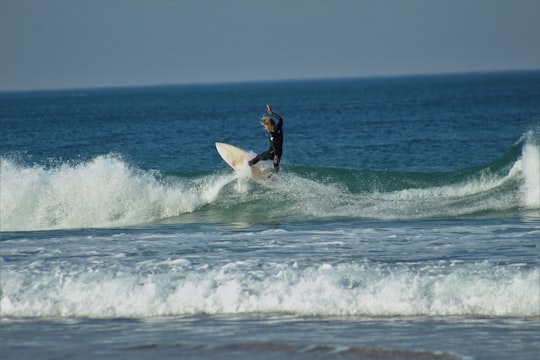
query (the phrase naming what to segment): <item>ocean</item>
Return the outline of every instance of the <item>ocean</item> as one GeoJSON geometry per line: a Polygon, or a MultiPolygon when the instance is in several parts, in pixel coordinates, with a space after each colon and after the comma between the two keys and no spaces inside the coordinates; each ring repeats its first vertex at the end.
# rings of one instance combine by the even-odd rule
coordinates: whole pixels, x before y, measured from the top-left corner
{"type": "Polygon", "coordinates": [[[538,359],[540,345],[540,71],[368,78],[14,92],[0,92],[0,352],[2,359],[96,359],[177,358],[350,359],[538,359]],[[213,143],[223,141],[255,153],[268,149],[268,139],[259,122],[267,103],[284,118],[284,151],[279,175],[258,183],[236,175],[219,156],[213,143]]]}

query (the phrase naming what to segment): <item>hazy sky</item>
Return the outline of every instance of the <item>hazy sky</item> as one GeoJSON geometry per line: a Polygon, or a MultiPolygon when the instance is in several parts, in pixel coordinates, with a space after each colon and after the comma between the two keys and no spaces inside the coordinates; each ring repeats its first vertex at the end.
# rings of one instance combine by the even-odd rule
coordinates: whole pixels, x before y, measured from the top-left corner
{"type": "Polygon", "coordinates": [[[314,78],[504,70],[540,69],[540,0],[423,0],[277,1],[99,0],[0,0],[0,90],[92,87],[314,78]]]}

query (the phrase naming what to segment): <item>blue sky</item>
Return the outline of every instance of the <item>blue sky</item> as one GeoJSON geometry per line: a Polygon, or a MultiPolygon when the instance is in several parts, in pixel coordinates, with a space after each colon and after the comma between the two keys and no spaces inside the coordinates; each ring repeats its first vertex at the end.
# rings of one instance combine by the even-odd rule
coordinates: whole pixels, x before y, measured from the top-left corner
{"type": "Polygon", "coordinates": [[[273,1],[101,0],[0,0],[0,90],[44,89],[271,80],[377,76],[507,70],[540,69],[540,0],[437,0],[273,1]]]}

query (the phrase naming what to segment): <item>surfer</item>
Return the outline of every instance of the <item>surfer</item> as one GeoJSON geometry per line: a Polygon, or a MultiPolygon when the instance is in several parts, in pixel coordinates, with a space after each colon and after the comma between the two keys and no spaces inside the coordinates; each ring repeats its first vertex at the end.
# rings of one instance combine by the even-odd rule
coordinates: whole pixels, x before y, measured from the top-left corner
{"type": "Polygon", "coordinates": [[[279,164],[281,159],[282,153],[283,135],[282,131],[283,119],[277,114],[272,111],[270,105],[266,105],[266,112],[278,121],[277,125],[272,117],[263,116],[261,124],[268,133],[269,139],[269,149],[266,151],[259,154],[247,163],[251,166],[257,163],[261,160],[273,160],[274,169],[277,173],[279,170],[279,164]]]}

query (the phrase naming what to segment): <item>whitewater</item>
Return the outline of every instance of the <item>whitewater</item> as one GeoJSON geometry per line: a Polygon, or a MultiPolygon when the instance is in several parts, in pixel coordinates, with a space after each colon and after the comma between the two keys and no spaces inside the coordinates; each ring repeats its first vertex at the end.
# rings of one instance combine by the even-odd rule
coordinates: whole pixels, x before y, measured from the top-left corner
{"type": "MultiPolygon", "coordinates": [[[[89,161],[27,166],[18,164],[16,160],[1,158],[0,176],[1,186],[0,219],[3,231],[21,231],[76,228],[133,226],[166,221],[171,218],[181,219],[182,215],[189,214],[191,220],[214,210],[231,206],[251,208],[252,213],[262,213],[271,204],[271,213],[263,215],[298,221],[314,218],[321,219],[337,217],[355,219],[386,220],[456,217],[479,213],[509,211],[523,209],[540,210],[540,148],[533,132],[523,136],[510,152],[521,149],[521,154],[513,157],[511,163],[489,166],[462,174],[432,174],[433,179],[444,177],[450,180],[416,185],[412,174],[396,173],[390,175],[370,173],[359,174],[351,169],[319,168],[297,171],[293,168],[283,174],[278,187],[269,182],[266,187],[248,183],[240,176],[223,171],[203,175],[183,174],[179,176],[166,176],[157,171],[137,169],[116,154],[100,155],[89,161]],[[398,182],[403,182],[402,189],[385,189],[385,181],[369,180],[376,175],[380,177],[393,177],[398,182]],[[370,181],[369,188],[351,191],[350,187],[370,181]],[[276,203],[269,196],[277,192],[287,203],[276,203]],[[326,176],[315,175],[316,171],[326,171],[326,176]]],[[[216,210],[214,222],[222,222],[226,214],[216,210]]]]}
{"type": "MultiPolygon", "coordinates": [[[[195,232],[187,235],[130,232],[113,236],[94,236],[83,241],[68,237],[46,239],[38,244],[18,246],[11,240],[4,245],[3,255],[8,258],[21,257],[31,252],[36,255],[23,261],[24,269],[4,263],[3,278],[2,315],[10,317],[35,317],[146,318],[200,314],[293,314],[313,316],[503,316],[536,317],[540,315],[538,298],[530,295],[540,292],[538,281],[540,274],[533,257],[525,261],[500,264],[496,261],[481,261],[481,252],[488,241],[476,240],[476,244],[467,244],[467,239],[482,239],[507,230],[506,226],[494,225],[473,230],[459,226],[451,226],[441,233],[428,228],[416,233],[411,229],[377,229],[361,228],[353,230],[268,230],[257,233],[227,234],[195,232]],[[413,253],[407,261],[386,262],[383,255],[374,255],[382,249],[391,254],[406,249],[413,253]],[[454,248],[449,252],[458,252],[461,247],[469,248],[471,255],[451,257],[438,247],[454,248]],[[200,247],[217,249],[218,244],[224,244],[221,257],[214,260],[210,250],[200,251],[200,247]],[[258,248],[274,251],[279,248],[279,257],[258,255],[258,248]],[[308,250],[303,242],[306,237],[316,244],[308,250]],[[77,261],[65,261],[71,257],[84,258],[84,266],[77,261]],[[249,252],[251,257],[235,256],[234,252],[249,252]],[[452,239],[457,234],[462,234],[463,240],[452,239]],[[360,258],[347,252],[361,253],[360,258]]],[[[539,230],[524,226],[519,230],[529,243],[540,234],[539,230]]],[[[489,242],[491,246],[508,246],[509,238],[502,236],[496,241],[489,242]]]]}

